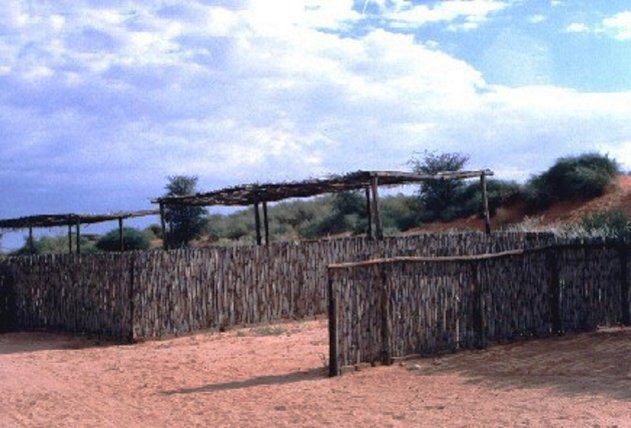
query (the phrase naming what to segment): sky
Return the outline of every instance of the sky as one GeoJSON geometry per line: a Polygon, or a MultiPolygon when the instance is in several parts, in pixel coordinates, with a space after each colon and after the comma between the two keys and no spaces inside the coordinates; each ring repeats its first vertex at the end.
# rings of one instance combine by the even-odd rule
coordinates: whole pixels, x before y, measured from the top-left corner
{"type": "MultiPolygon", "coordinates": [[[[0,17],[0,219],[40,213],[95,213],[149,208],[151,198],[162,194],[168,175],[198,175],[200,191],[248,182],[298,179],[365,169],[405,169],[411,156],[425,150],[469,153],[471,169],[493,168],[498,178],[522,181],[551,165],[560,156],[593,150],[612,155],[627,170],[631,169],[631,1],[513,0],[425,1],[391,0],[194,0],[137,2],[106,0],[4,0],[0,17]]],[[[1,244],[8,248],[22,243],[23,233],[6,235],[1,244]]],[[[95,227],[96,232],[113,228],[114,224],[95,227]]]]}

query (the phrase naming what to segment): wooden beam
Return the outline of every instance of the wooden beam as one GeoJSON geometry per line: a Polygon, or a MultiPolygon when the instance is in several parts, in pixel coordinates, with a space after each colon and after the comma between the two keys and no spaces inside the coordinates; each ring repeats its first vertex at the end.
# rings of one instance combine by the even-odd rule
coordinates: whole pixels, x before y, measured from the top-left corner
{"type": "Polygon", "coordinates": [[[29,226],[29,230],[28,243],[29,252],[31,255],[35,254],[34,240],[33,235],[33,228],[29,226]]]}
{"type": "Polygon", "coordinates": [[[124,238],[123,219],[121,216],[118,220],[119,228],[119,248],[120,252],[124,252],[125,250],[124,238]]]}
{"type": "Polygon", "coordinates": [[[370,188],[368,186],[365,190],[366,199],[366,203],[367,225],[367,235],[369,238],[373,238],[372,219],[372,213],[370,192],[370,188]]]}
{"type": "Polygon", "coordinates": [[[255,222],[256,242],[257,245],[261,245],[261,223],[260,219],[259,206],[258,202],[255,202],[254,205],[255,222]]]}
{"type": "Polygon", "coordinates": [[[480,177],[482,192],[483,204],[483,208],[484,212],[483,212],[485,224],[485,232],[490,235],[491,232],[490,215],[488,198],[486,182],[486,177],[485,173],[481,173],[480,177]]]}
{"type": "Polygon", "coordinates": [[[72,254],[72,227],[69,223],[68,228],[68,250],[69,254],[72,254]]]}
{"type": "Polygon", "coordinates": [[[372,202],[373,214],[375,225],[375,238],[378,240],[382,240],[384,236],[383,235],[383,231],[382,222],[379,204],[378,185],[378,177],[374,176],[372,179],[371,185],[372,195],[372,202]]]}
{"type": "Polygon", "coordinates": [[[79,255],[81,252],[81,244],[80,239],[81,241],[80,226],[80,221],[81,220],[77,219],[76,224],[76,253],[79,255]]]}
{"type": "Polygon", "coordinates": [[[264,229],[265,245],[269,245],[269,226],[268,215],[267,202],[262,202],[263,208],[263,219],[264,229]]]}
{"type": "Polygon", "coordinates": [[[160,215],[161,227],[162,234],[163,248],[164,250],[168,250],[168,243],[166,227],[165,222],[165,211],[164,204],[160,203],[159,206],[160,215]]]}

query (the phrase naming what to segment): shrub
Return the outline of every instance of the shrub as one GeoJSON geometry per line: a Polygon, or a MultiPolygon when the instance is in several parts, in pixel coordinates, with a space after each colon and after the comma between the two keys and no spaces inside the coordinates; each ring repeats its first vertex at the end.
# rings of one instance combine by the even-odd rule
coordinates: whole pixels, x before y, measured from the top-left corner
{"type": "MultiPolygon", "coordinates": [[[[417,225],[417,221],[421,207],[417,198],[399,194],[399,195],[387,197],[381,199],[381,208],[383,219],[384,232],[387,234],[394,232],[407,230],[417,225]]],[[[367,221],[365,221],[363,226],[367,226],[367,221]]]]}
{"type": "MultiPolygon", "coordinates": [[[[66,235],[59,236],[44,236],[34,239],[33,245],[35,255],[50,254],[62,254],[68,252],[68,239],[66,235]]],[[[81,235],[81,253],[86,254],[96,252],[96,249],[92,240],[87,236],[81,235]]],[[[23,247],[10,253],[13,256],[22,256],[31,255],[30,247],[28,237],[25,237],[23,247]]],[[[73,251],[77,251],[76,250],[75,236],[73,236],[72,241],[73,247],[73,251]]]]}
{"type": "Polygon", "coordinates": [[[619,170],[617,162],[606,155],[595,153],[589,153],[578,156],[561,158],[549,169],[543,173],[530,179],[526,185],[525,196],[531,210],[543,210],[556,201],[589,199],[603,194],[612,185],[614,177],[618,174],[619,170]]]}
{"type": "Polygon", "coordinates": [[[631,224],[628,217],[623,211],[617,210],[613,210],[611,211],[603,211],[590,214],[582,218],[579,224],[585,231],[588,235],[593,235],[597,234],[601,236],[612,237],[620,237],[631,232],[631,224]]]}
{"type": "MultiPolygon", "coordinates": [[[[487,180],[487,194],[488,198],[490,215],[494,216],[498,208],[504,205],[517,201],[521,196],[522,192],[519,184],[513,181],[495,180],[487,180]]],[[[478,180],[470,183],[459,192],[454,203],[454,209],[456,217],[465,217],[476,214],[482,216],[483,214],[483,203],[481,186],[478,180]]]]}
{"type": "MultiPolygon", "coordinates": [[[[133,228],[124,228],[124,246],[126,251],[137,250],[148,250],[150,247],[150,241],[147,234],[133,228]]],[[[96,244],[96,248],[102,251],[120,251],[119,229],[113,229],[105,235],[100,238],[96,244]]]]}
{"type": "Polygon", "coordinates": [[[158,239],[162,239],[162,229],[160,224],[152,224],[146,228],[146,230],[147,234],[151,237],[152,236],[158,239]]]}

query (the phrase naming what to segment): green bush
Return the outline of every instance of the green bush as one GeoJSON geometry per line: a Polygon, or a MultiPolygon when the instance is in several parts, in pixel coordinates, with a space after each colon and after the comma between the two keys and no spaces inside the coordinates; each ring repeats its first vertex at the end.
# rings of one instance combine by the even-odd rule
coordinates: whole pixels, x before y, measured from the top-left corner
{"type": "Polygon", "coordinates": [[[533,177],[527,182],[525,190],[525,198],[531,211],[545,209],[555,202],[567,200],[580,200],[592,198],[603,194],[613,183],[615,177],[619,171],[619,167],[616,161],[607,156],[596,153],[588,153],[578,156],[559,158],[552,167],[540,175],[533,177]]]}
{"type": "MultiPolygon", "coordinates": [[[[398,231],[404,231],[414,227],[418,224],[417,220],[421,209],[420,204],[417,198],[400,194],[398,195],[385,197],[381,199],[381,208],[383,219],[384,232],[387,234],[395,233],[398,231]]],[[[367,227],[367,220],[363,223],[367,227]]]]}
{"type": "MultiPolygon", "coordinates": [[[[68,239],[66,235],[62,235],[58,236],[44,236],[34,239],[33,245],[35,255],[52,254],[59,254],[68,253],[68,239]]],[[[84,254],[89,254],[97,251],[94,245],[94,241],[87,236],[81,236],[81,252],[84,254]]],[[[22,256],[31,255],[31,251],[29,243],[28,237],[25,237],[23,247],[10,253],[13,256],[22,256]]],[[[73,251],[76,251],[76,243],[74,235],[72,241],[73,251]]]]}
{"type": "MultiPolygon", "coordinates": [[[[148,250],[150,247],[150,240],[146,233],[145,233],[133,228],[124,228],[124,247],[126,251],[137,250],[148,250]]],[[[120,251],[119,229],[113,229],[105,235],[100,238],[96,244],[96,248],[102,251],[120,251]]]]}
{"type": "MultiPolygon", "coordinates": [[[[453,208],[455,217],[467,217],[473,215],[483,215],[483,205],[482,190],[479,181],[477,180],[468,184],[460,191],[455,199],[453,208]]],[[[522,194],[519,184],[513,181],[495,180],[487,180],[487,194],[488,198],[490,215],[494,216],[498,208],[502,206],[519,200],[522,194]]]]}

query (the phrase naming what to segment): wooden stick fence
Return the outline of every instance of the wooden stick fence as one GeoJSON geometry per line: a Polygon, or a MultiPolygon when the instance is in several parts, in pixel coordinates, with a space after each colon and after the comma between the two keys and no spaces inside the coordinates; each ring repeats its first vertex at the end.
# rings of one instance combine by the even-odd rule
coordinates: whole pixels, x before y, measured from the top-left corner
{"type": "Polygon", "coordinates": [[[391,363],[393,359],[413,355],[426,355],[466,348],[484,348],[488,342],[503,342],[531,336],[541,337],[566,331],[591,331],[598,325],[629,324],[629,267],[627,261],[628,245],[621,242],[589,242],[552,245],[481,255],[437,257],[398,257],[330,265],[328,271],[328,300],[330,355],[329,374],[334,377],[347,368],[363,364],[391,363]]]}
{"type": "Polygon", "coordinates": [[[2,321],[0,328],[53,329],[96,334],[124,339],[158,338],[173,334],[181,334],[205,328],[226,328],[230,326],[310,316],[327,312],[327,264],[397,256],[442,256],[487,253],[544,245],[554,242],[554,237],[546,234],[499,233],[488,236],[479,232],[458,234],[424,234],[386,238],[382,242],[363,237],[295,243],[274,243],[267,246],[255,246],[105,254],[99,255],[62,255],[13,258],[0,261],[0,284],[6,284],[0,291],[0,315],[10,321],[2,321]]]}

